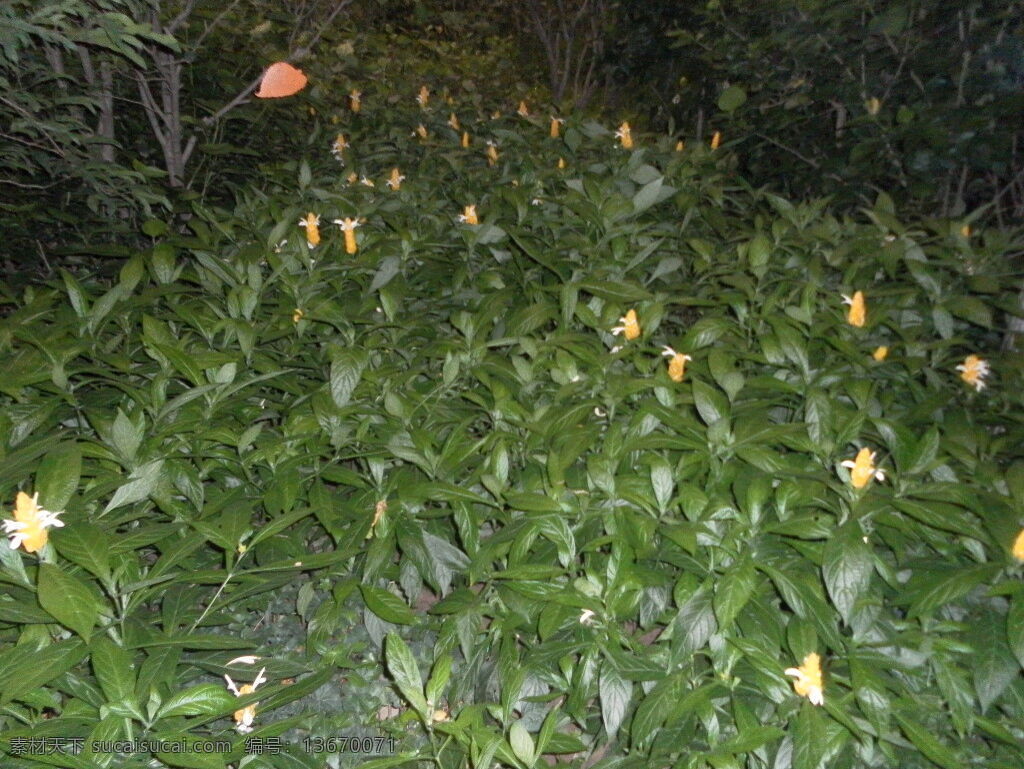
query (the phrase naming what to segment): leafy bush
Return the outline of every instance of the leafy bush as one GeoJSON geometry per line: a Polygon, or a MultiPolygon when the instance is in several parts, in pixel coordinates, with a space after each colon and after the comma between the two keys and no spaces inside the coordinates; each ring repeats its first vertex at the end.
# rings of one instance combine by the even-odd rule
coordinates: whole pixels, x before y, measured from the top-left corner
{"type": "Polygon", "coordinates": [[[819,201],[796,205],[738,179],[733,156],[692,143],[686,150],[642,134],[627,151],[606,127],[571,117],[552,139],[547,118],[486,118],[434,96],[423,110],[408,92],[338,117],[337,129],[314,128],[302,156],[263,168],[264,183],[241,189],[231,210],[194,201],[186,235],[154,219],[144,226],[153,246],[130,255],[114,282],[83,273],[4,295],[0,495],[9,504],[19,489],[62,516],[36,554],[0,547],[0,744],[5,766],[399,766],[663,765],[729,767],[1019,766],[1023,733],[1024,600],[1020,593],[1024,475],[1020,357],[1000,352],[1005,315],[1016,307],[1001,278],[1011,235],[962,230],[963,221],[903,222],[885,196],[859,218],[838,219],[819,201]],[[113,753],[100,740],[176,740],[192,749],[113,753]],[[341,754],[338,737],[391,737],[395,743],[341,754]],[[55,739],[81,739],[78,755],[40,752],[55,739]],[[842,300],[867,297],[863,326],[842,300]],[[875,453],[873,466],[844,467],[862,448],[875,453]],[[635,310],[639,334],[611,331],[635,310]],[[821,707],[817,700],[813,654],[821,655],[821,707]],[[990,374],[963,361],[973,353],[991,364],[990,374]],[[275,753],[245,739],[284,740],[275,753]]]}

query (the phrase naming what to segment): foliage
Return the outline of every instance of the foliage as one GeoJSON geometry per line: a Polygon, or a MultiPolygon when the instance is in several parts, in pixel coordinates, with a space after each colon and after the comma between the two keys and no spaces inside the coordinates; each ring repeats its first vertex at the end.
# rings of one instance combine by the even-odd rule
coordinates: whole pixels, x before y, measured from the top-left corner
{"type": "Polygon", "coordinates": [[[152,206],[169,205],[161,193],[145,186],[151,169],[127,163],[113,164],[112,103],[112,69],[117,62],[138,59],[138,49],[156,38],[150,29],[131,20],[132,3],[112,0],[90,3],[82,0],[45,4],[21,1],[0,5],[0,85],[5,93],[0,99],[3,151],[0,155],[0,186],[4,196],[0,208],[0,228],[6,233],[6,259],[19,266],[47,258],[55,244],[82,237],[98,221],[106,222],[105,230],[116,234],[130,211],[138,210],[153,215],[152,206]],[[65,66],[68,56],[83,69],[77,75],[65,66]]]}
{"type": "Polygon", "coordinates": [[[750,186],[734,173],[738,157],[691,140],[687,151],[639,133],[627,152],[602,125],[572,116],[553,139],[546,118],[482,117],[466,102],[415,104],[412,92],[378,97],[315,128],[228,208],[191,200],[188,233],[154,217],[142,227],[152,244],[128,256],[114,281],[82,272],[5,295],[0,334],[0,498],[38,491],[41,506],[66,513],[39,555],[0,548],[0,750],[8,767],[300,767],[343,766],[534,767],[549,761],[602,766],[771,767],[1020,766],[1024,716],[1022,563],[1010,555],[1024,504],[1020,357],[999,352],[1007,314],[1016,307],[1003,282],[1006,253],[1020,248],[1020,233],[962,232],[963,220],[903,221],[885,195],[856,218],[836,218],[820,200],[797,204],[750,186]],[[797,696],[786,673],[815,651],[824,659],[824,706],[797,696]],[[394,754],[335,753],[323,739],[367,735],[394,737],[394,754]],[[231,714],[258,701],[252,738],[284,738],[283,752],[261,754],[236,731],[231,714]],[[887,477],[855,490],[842,463],[870,447],[887,477]],[[97,740],[182,740],[194,750],[111,754],[97,740]],[[82,738],[82,754],[56,757],[29,751],[28,738],[82,738]],[[987,389],[975,392],[954,368],[973,353],[992,364],[987,389]],[[681,383],[667,377],[663,345],[692,356],[681,383]],[[867,324],[848,325],[842,294],[866,294],[867,324]],[[222,678],[248,684],[265,664],[268,683],[237,699],[222,678]],[[642,334],[630,342],[610,331],[633,308],[642,334]],[[298,220],[319,214],[322,242],[310,249],[298,220]],[[354,255],[332,221],[359,219],[354,255]],[[453,111],[472,141],[465,149],[448,121],[453,111]],[[406,177],[397,191],[385,185],[394,166],[406,177]],[[339,130],[351,146],[330,156],[339,130]],[[475,204],[479,225],[458,221],[475,204]],[[199,741],[230,742],[203,753],[199,741]]]}
{"type": "MultiPolygon", "coordinates": [[[[1024,211],[1021,158],[1022,60],[1024,6],[1019,2],[981,2],[962,7],[937,0],[844,3],[800,2],[773,4],[715,1],[675,10],[672,50],[657,38],[621,66],[622,76],[631,88],[639,81],[658,84],[661,93],[645,92],[662,125],[669,115],[681,126],[712,124],[742,143],[744,171],[755,180],[797,197],[829,194],[842,206],[861,205],[882,190],[930,215],[957,216],[978,208],[992,222],[1018,221],[1024,211]]],[[[663,4],[651,3],[646,15],[666,14],[663,4]]]]}

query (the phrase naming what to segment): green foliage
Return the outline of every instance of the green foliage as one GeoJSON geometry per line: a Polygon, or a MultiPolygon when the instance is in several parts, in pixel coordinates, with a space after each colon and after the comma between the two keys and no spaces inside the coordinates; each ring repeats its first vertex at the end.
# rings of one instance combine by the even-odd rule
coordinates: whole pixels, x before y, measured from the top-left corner
{"type": "Polygon", "coordinates": [[[904,223],[885,195],[855,218],[837,219],[820,200],[795,204],[738,179],[732,154],[635,135],[636,149],[622,150],[609,128],[571,115],[555,140],[545,117],[479,117],[474,94],[449,105],[437,91],[425,110],[406,92],[378,96],[320,126],[226,208],[192,200],[187,233],[154,219],[143,226],[151,245],[131,252],[114,279],[81,271],[1,297],[0,498],[38,491],[42,507],[65,512],[37,555],[0,546],[0,750],[5,768],[53,765],[55,758],[29,752],[28,738],[82,738],[82,752],[62,766],[418,766],[531,767],[554,761],[717,768],[1015,766],[1021,761],[1024,644],[1020,561],[1009,552],[1024,522],[1020,357],[1000,351],[1007,314],[1017,307],[1000,271],[1020,237],[987,230],[966,238],[951,220],[904,223]],[[110,754],[99,740],[227,741],[220,749],[110,754]],[[823,707],[809,704],[785,673],[815,652],[824,660],[823,707]],[[867,447],[886,476],[855,489],[843,463],[867,447]],[[284,739],[282,752],[257,755],[231,717],[255,704],[252,737],[284,739]],[[327,757],[329,738],[390,736],[394,744],[327,757]],[[972,353],[992,364],[986,388],[975,392],[955,369],[972,353]],[[866,293],[867,324],[849,326],[842,295],[866,293]],[[681,383],[668,378],[663,346],[691,356],[681,383]],[[638,312],[641,335],[629,342],[611,331],[630,308],[638,312]],[[320,216],[321,243],[309,249],[299,218],[320,216]],[[333,220],[359,219],[353,255],[333,220]],[[467,149],[447,121],[453,111],[473,140],[467,149]],[[335,129],[352,145],[332,158],[335,129]],[[385,184],[393,167],[406,177],[397,191],[385,184]],[[266,684],[243,691],[265,666],[266,684]],[[459,220],[475,204],[479,225],[459,220]]]}
{"type": "Polygon", "coordinates": [[[926,215],[959,216],[968,211],[1000,223],[1020,219],[1024,204],[1020,181],[1020,142],[1022,25],[1024,5],[1016,2],[982,2],[960,7],[941,1],[857,3],[794,2],[790,3],[718,2],[683,4],[653,1],[626,8],[615,43],[609,45],[607,65],[612,68],[616,106],[645,107],[653,128],[722,130],[738,147],[744,173],[754,181],[800,199],[829,194],[844,210],[863,205],[882,190],[926,215]],[[669,38],[655,31],[670,29],[669,38]]]}

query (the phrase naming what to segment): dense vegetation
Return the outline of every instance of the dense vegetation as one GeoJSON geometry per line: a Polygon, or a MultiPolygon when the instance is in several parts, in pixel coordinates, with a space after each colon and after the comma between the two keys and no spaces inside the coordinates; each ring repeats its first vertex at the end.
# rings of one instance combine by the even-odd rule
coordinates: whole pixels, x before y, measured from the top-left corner
{"type": "MultiPolygon", "coordinates": [[[[1024,371],[1018,351],[1021,232],[989,210],[922,217],[909,190],[848,209],[824,198],[792,199],[745,176],[769,161],[747,141],[759,128],[733,82],[713,95],[723,106],[703,131],[594,118],[609,101],[594,92],[587,110],[544,106],[546,74],[511,66],[528,30],[448,2],[440,26],[422,2],[350,6],[343,22],[318,27],[337,5],[308,3],[294,41],[266,39],[295,23],[283,12],[232,26],[198,8],[167,36],[173,13],[143,24],[138,7],[109,1],[104,22],[82,5],[8,4],[3,22],[24,36],[2,49],[8,77],[47,76],[32,37],[52,28],[116,68],[147,66],[162,49],[197,52],[188,65],[195,148],[177,181],[128,110],[116,114],[113,143],[95,145],[87,95],[80,120],[54,103],[32,145],[70,131],[63,166],[49,167],[45,148],[26,145],[2,161],[11,181],[49,190],[4,208],[8,263],[24,267],[0,288],[0,491],[10,546],[0,545],[0,756],[3,767],[416,767],[667,766],[724,769],[1019,767],[1024,756],[1024,371]],[[294,99],[238,106],[202,128],[253,76],[253,61],[232,61],[214,79],[216,52],[245,36],[268,61],[306,44],[310,88],[294,99]]],[[[26,109],[42,88],[17,90],[2,109],[26,109]]]]}

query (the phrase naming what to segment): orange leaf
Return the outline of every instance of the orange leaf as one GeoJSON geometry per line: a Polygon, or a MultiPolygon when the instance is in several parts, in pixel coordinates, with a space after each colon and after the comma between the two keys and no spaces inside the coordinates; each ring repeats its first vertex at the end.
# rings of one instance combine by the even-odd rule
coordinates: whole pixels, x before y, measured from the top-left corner
{"type": "Polygon", "coordinates": [[[261,80],[259,88],[255,94],[256,98],[277,98],[291,96],[304,88],[308,81],[306,75],[299,69],[285,62],[275,62],[268,67],[261,80]]]}

